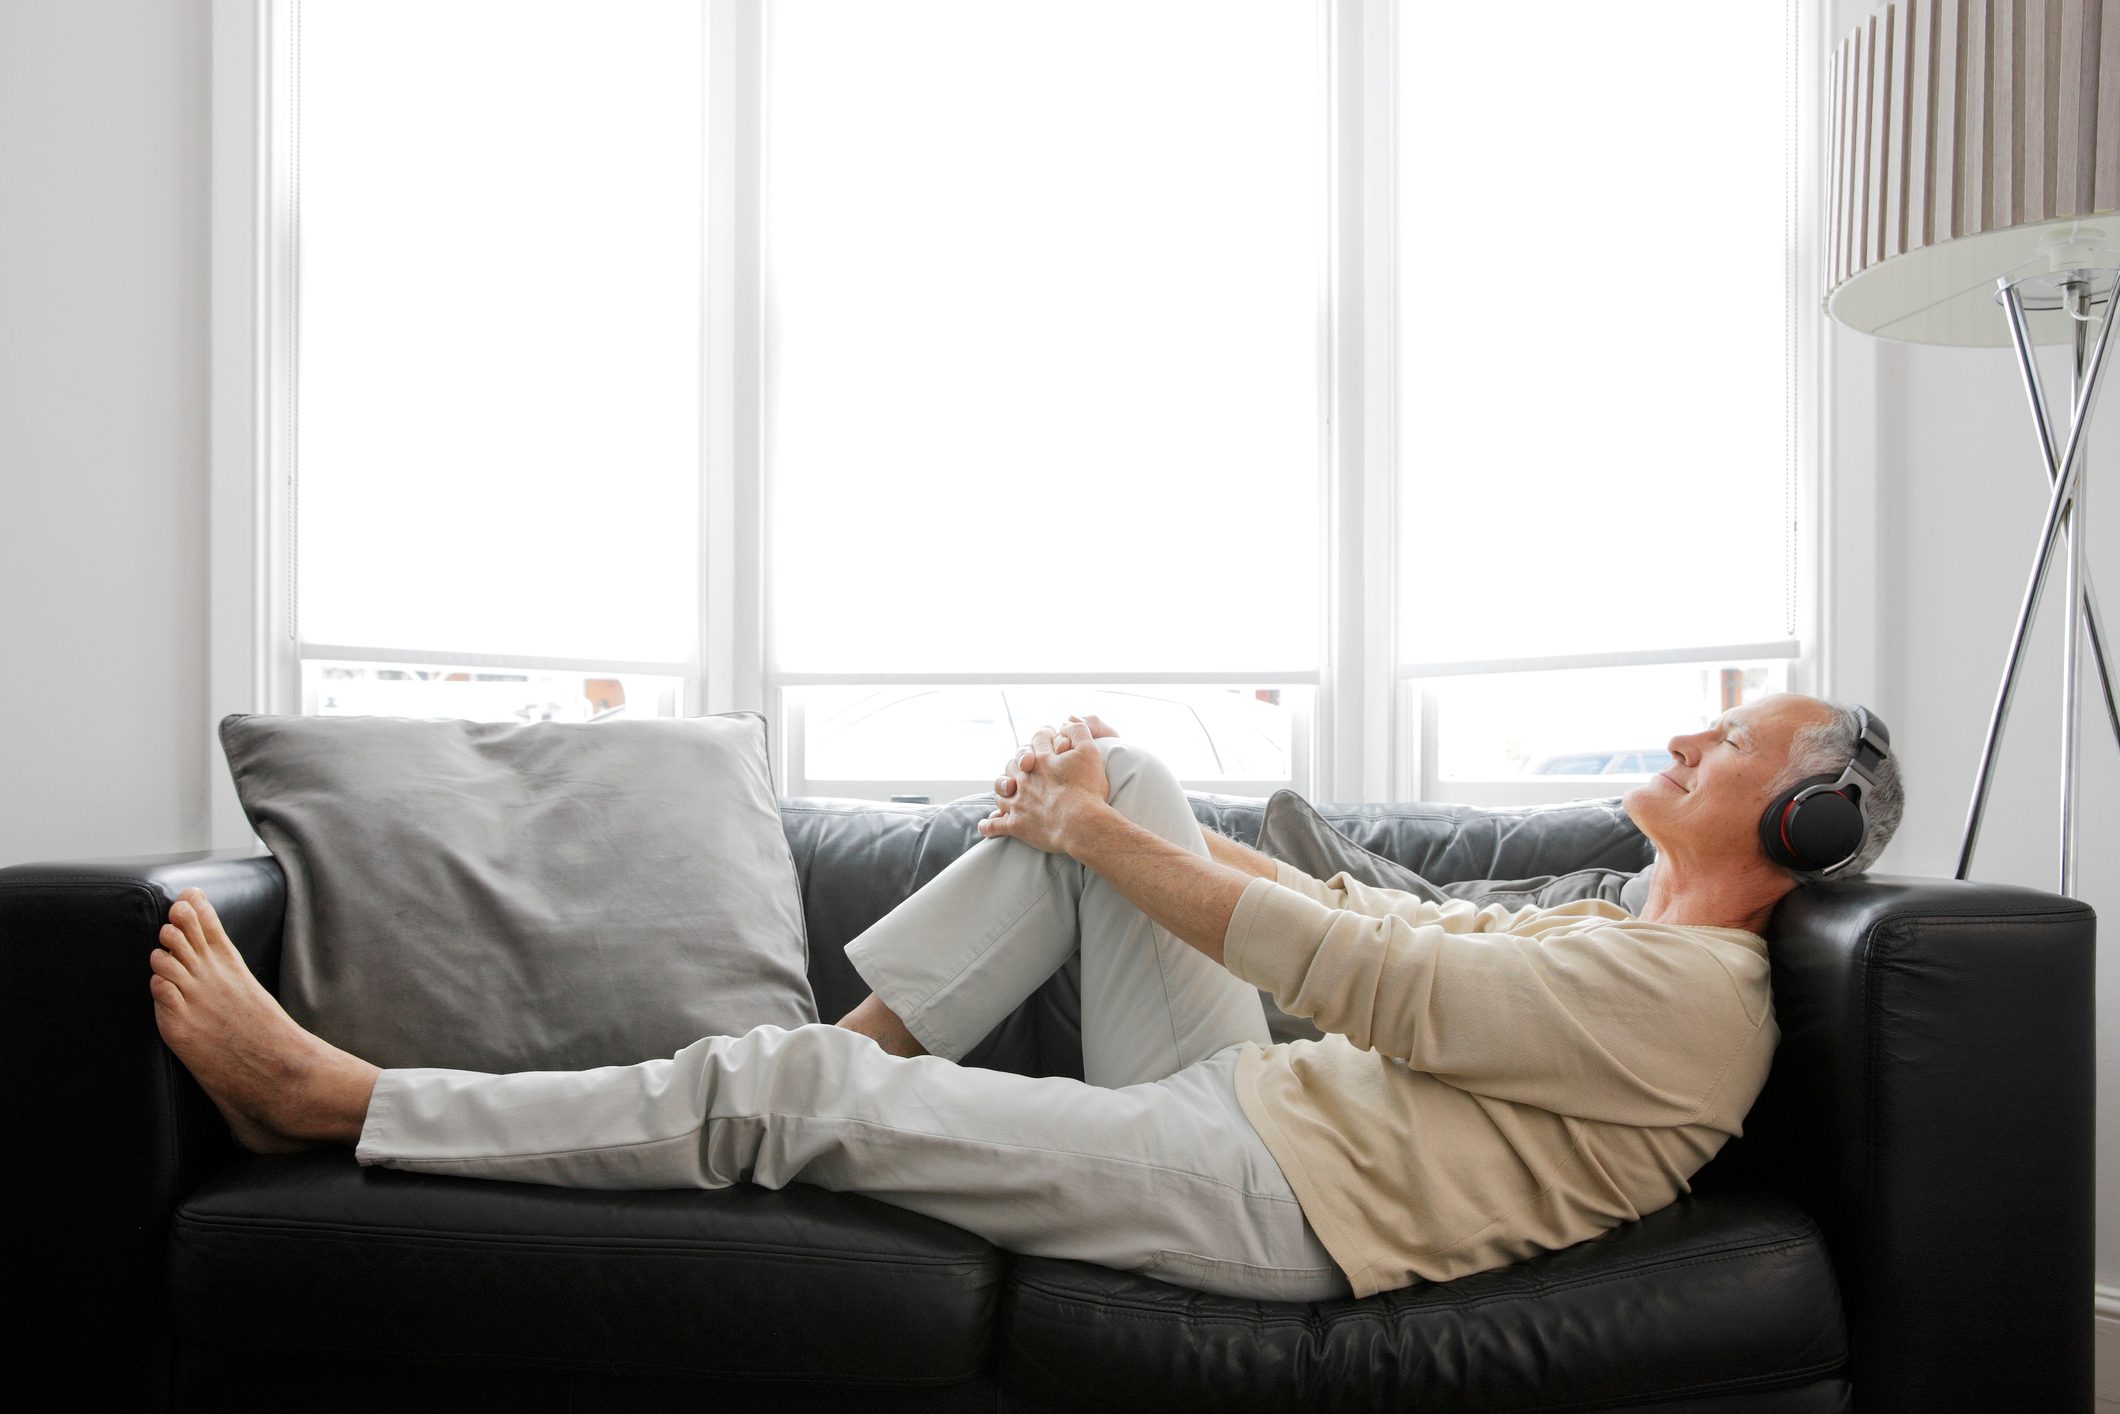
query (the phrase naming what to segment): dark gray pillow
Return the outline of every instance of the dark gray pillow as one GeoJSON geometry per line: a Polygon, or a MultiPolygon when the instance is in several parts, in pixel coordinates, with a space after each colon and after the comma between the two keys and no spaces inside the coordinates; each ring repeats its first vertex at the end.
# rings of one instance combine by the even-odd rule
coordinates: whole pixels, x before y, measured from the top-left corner
{"type": "MultiPolygon", "coordinates": [[[[1480,880],[1434,883],[1405,866],[1361,846],[1337,829],[1297,792],[1283,789],[1270,797],[1263,814],[1257,849],[1322,881],[1342,872],[1365,884],[1412,894],[1434,904],[1464,898],[1481,907],[1496,903],[1512,909],[1528,906],[1551,907],[1584,898],[1602,898],[1636,914],[1647,898],[1648,872],[1599,867],[1517,880],[1480,880]]],[[[1262,990],[1274,1039],[1317,1038],[1320,1033],[1309,1021],[1285,1015],[1262,990]]]]}
{"type": "Polygon", "coordinates": [[[747,711],[703,718],[519,725],[372,717],[227,716],[219,731],[247,817],[284,869],[288,893],[279,996],[297,1022],[383,1068],[431,1066],[500,1072],[622,1064],[668,1055],[701,1036],[815,1022],[798,882],[770,779],[763,716],[747,711]]]}

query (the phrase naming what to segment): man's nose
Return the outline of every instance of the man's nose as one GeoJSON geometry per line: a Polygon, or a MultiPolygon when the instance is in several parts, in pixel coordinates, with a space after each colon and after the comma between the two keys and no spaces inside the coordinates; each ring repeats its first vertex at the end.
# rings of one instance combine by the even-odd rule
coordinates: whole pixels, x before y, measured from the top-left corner
{"type": "Polygon", "coordinates": [[[1667,744],[1667,748],[1680,762],[1689,766],[1696,764],[1698,753],[1698,735],[1678,735],[1671,738],[1667,744]]]}

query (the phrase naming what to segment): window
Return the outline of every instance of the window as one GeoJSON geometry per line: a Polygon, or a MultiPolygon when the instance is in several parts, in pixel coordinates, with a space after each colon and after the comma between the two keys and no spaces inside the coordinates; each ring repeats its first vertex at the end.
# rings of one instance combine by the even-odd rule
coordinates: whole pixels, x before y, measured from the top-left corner
{"type": "Polygon", "coordinates": [[[1732,666],[1719,662],[1471,674],[1438,678],[1427,685],[1427,714],[1433,721],[1438,744],[1435,772],[1441,782],[1509,781],[1517,778],[1567,774],[1653,774],[1672,763],[1665,744],[1673,735],[1703,729],[1730,708],[1786,688],[1785,663],[1770,660],[1732,666]]]}
{"type": "Polygon", "coordinates": [[[215,444],[220,523],[264,526],[257,574],[214,602],[264,677],[217,669],[226,708],[580,721],[751,708],[767,713],[781,787],[792,794],[948,796],[985,789],[1010,746],[1070,711],[1099,712],[1207,791],[1510,801],[1605,793],[1661,767],[1666,739],[1764,691],[1813,687],[1804,629],[1818,614],[1800,538],[1815,327],[1795,4],[1405,7],[1386,0],[800,0],[273,0],[215,27],[218,141],[258,153],[255,183],[216,203],[216,386],[252,390],[215,444]],[[1509,70],[1467,63],[1507,35],[1509,70]]]}
{"type": "Polygon", "coordinates": [[[963,793],[964,783],[990,783],[1011,751],[1042,725],[1059,723],[1072,713],[1101,717],[1131,739],[1148,743],[1181,779],[1199,788],[1230,794],[1261,794],[1301,775],[1302,713],[1283,705],[1280,690],[1167,684],[1110,686],[1019,684],[992,685],[813,687],[805,690],[791,757],[801,763],[809,794],[874,795],[884,788],[939,800],[963,793]]]}
{"type": "Polygon", "coordinates": [[[1517,8],[1507,82],[1463,57],[1492,44],[1496,16],[1477,7],[1425,8],[1398,29],[1400,601],[1400,670],[1421,690],[1435,748],[1426,757],[1428,786],[1549,774],[1598,773],[1751,697],[1787,686],[1786,661],[1797,657],[1797,247],[1793,208],[1793,6],[1652,0],[1599,7],[1549,0],[1517,8]]]}
{"type": "Polygon", "coordinates": [[[802,727],[787,779],[799,790],[890,778],[954,794],[986,788],[1005,753],[1037,726],[1105,701],[1119,729],[1221,781],[1290,784],[1289,752],[1259,753],[1247,741],[1258,718],[1285,742],[1289,711],[1259,694],[1316,683],[1320,646],[1321,328],[1326,219],[1320,10],[1285,0],[1077,0],[996,5],[984,0],[807,0],[769,8],[766,142],[768,677],[802,727]],[[1271,578],[1274,593],[1213,596],[1209,587],[1271,578]],[[852,716],[842,686],[918,683],[926,686],[858,694],[852,716]]]}
{"type": "Polygon", "coordinates": [[[610,712],[612,694],[632,713],[683,710],[668,684],[696,672],[702,128],[701,16],[690,0],[446,0],[308,0],[293,38],[299,73],[290,200],[298,251],[293,406],[295,616],[304,710],[575,721],[610,712]]]}

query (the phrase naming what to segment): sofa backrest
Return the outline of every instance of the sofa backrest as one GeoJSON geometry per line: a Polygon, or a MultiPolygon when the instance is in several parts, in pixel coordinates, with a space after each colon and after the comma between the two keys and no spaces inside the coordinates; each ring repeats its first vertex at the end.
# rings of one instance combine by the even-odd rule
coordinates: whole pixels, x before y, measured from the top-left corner
{"type": "MultiPolygon", "coordinates": [[[[1653,863],[1653,849],[1614,797],[1536,806],[1498,808],[1431,802],[1315,806],[1321,816],[1355,843],[1441,885],[1473,880],[1517,880],[1597,868],[1638,872],[1653,863]]],[[[1228,797],[1196,797],[1196,814],[1202,801],[1216,810],[1226,805],[1248,824],[1247,843],[1257,840],[1259,803],[1228,797]]]]}
{"type": "MultiPolygon", "coordinates": [[[[843,955],[847,944],[979,840],[976,823],[993,809],[994,796],[977,795],[934,806],[819,797],[784,797],[779,805],[798,873],[810,946],[809,975],[822,1020],[833,1021],[861,1000],[867,990],[843,955]]],[[[1319,806],[1320,814],[1357,843],[1440,884],[1472,879],[1515,879],[1595,867],[1636,870],[1647,867],[1654,853],[1614,798],[1543,807],[1498,809],[1421,802],[1319,806]]],[[[997,1032],[965,1058],[967,1062],[1030,1074],[1080,1074],[1079,972],[1072,964],[1033,995],[997,1032]]],[[[1263,799],[1188,791],[1189,800],[1201,824],[1251,845],[1258,840],[1265,804],[1263,799]]]]}
{"type": "Polygon", "coordinates": [[[978,841],[976,822],[992,810],[993,797],[972,797],[940,805],[915,805],[829,797],[782,797],[780,803],[782,822],[797,870],[809,947],[808,972],[821,1020],[834,1021],[866,996],[867,989],[844,955],[845,946],[978,841]]]}

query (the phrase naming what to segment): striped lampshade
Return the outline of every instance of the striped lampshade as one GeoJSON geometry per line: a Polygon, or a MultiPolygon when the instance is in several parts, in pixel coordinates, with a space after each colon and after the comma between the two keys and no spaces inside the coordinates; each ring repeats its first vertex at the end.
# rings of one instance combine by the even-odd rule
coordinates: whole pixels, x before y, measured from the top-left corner
{"type": "MultiPolygon", "coordinates": [[[[2120,0],[1893,0],[1866,19],[1838,47],[1829,74],[1828,313],[1844,325],[1879,336],[1932,344],[2001,345],[2010,342],[2006,318],[1993,299],[1997,282],[2078,267],[2120,266],[2120,0]]],[[[2037,342],[2059,342],[2070,333],[2065,313],[2033,313],[2029,320],[2037,342]]]]}

